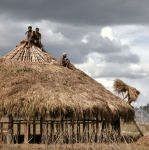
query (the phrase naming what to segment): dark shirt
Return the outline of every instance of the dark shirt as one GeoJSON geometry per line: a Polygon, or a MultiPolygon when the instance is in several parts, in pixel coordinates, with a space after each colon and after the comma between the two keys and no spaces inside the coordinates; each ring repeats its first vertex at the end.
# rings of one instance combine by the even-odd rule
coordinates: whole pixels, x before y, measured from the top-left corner
{"type": "Polygon", "coordinates": [[[41,34],[39,32],[35,32],[34,30],[34,39],[37,40],[41,42],[41,34]]]}

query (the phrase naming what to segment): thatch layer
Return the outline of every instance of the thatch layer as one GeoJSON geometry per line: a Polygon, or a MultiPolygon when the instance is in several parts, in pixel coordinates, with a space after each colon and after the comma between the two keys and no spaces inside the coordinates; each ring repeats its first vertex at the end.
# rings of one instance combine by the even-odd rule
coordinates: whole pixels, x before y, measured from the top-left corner
{"type": "MultiPolygon", "coordinates": [[[[53,63],[35,63],[24,61],[15,61],[9,58],[10,54],[5,57],[0,58],[0,90],[1,88],[0,97],[0,115],[12,113],[14,115],[33,116],[37,113],[49,115],[56,118],[64,114],[67,117],[82,118],[84,113],[85,113],[86,118],[92,118],[97,117],[100,119],[105,119],[110,120],[115,117],[121,117],[127,121],[134,120],[134,110],[123,100],[117,96],[113,95],[110,91],[106,90],[101,84],[91,78],[83,72],[77,69],[73,70],[57,65],[59,64],[54,65],[53,63]]],[[[45,52],[46,57],[53,57],[45,52]]]]}
{"type": "Polygon", "coordinates": [[[99,119],[101,117],[108,119],[113,117],[120,116],[125,119],[131,120],[134,116],[134,112],[132,108],[124,101],[107,90],[101,85],[81,71],[79,70],[74,71],[64,67],[59,66],[42,64],[32,63],[11,62],[6,59],[2,58],[0,60],[0,90],[1,88],[0,97],[0,110],[1,114],[5,113],[9,114],[10,113],[28,116],[33,116],[37,112],[43,114],[45,113],[50,115],[51,117],[53,116],[57,117],[63,114],[70,117],[71,116],[75,117],[79,116],[82,117],[85,112],[87,117],[95,117],[98,115],[99,119]]]}

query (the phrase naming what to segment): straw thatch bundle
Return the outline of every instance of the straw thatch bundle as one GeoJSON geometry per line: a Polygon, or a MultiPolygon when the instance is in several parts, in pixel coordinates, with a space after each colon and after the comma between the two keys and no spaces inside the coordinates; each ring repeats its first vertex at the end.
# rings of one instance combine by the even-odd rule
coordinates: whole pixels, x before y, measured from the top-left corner
{"type": "Polygon", "coordinates": [[[121,80],[119,79],[115,79],[114,82],[114,86],[113,84],[114,88],[114,91],[119,94],[124,94],[122,93],[128,91],[131,99],[134,101],[136,101],[138,97],[138,96],[140,93],[140,91],[139,91],[135,88],[128,85],[121,80]]]}
{"type": "MultiPolygon", "coordinates": [[[[69,69],[65,67],[59,66],[58,63],[48,63],[52,59],[57,62],[59,62],[47,53],[40,51],[41,54],[45,53],[43,59],[48,61],[42,61],[42,63],[29,61],[25,59],[21,61],[23,59],[18,59],[16,51],[19,51],[20,54],[22,50],[19,46],[5,57],[0,58],[0,90],[1,88],[0,97],[0,115],[8,114],[28,116],[32,117],[38,113],[39,114],[48,115],[56,118],[62,115],[67,117],[82,118],[84,113],[86,114],[86,118],[92,118],[96,117],[105,119],[110,120],[115,117],[121,117],[128,121],[132,120],[134,117],[134,110],[124,101],[119,97],[114,95],[109,91],[104,88],[101,84],[91,78],[83,72],[77,69],[69,69]]],[[[28,53],[26,49],[26,54],[28,53]]]]}

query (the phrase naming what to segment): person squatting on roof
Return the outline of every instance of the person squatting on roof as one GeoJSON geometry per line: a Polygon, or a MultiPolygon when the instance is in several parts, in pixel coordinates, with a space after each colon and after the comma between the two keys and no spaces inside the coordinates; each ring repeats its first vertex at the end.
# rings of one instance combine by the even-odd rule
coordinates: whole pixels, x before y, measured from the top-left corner
{"type": "Polygon", "coordinates": [[[39,47],[40,48],[42,48],[41,39],[41,33],[39,33],[39,28],[36,28],[34,32],[34,41],[35,45],[39,47]]]}
{"type": "Polygon", "coordinates": [[[68,68],[70,63],[69,59],[65,57],[67,57],[67,54],[65,53],[63,53],[61,58],[60,61],[60,65],[68,68]]]}
{"type": "Polygon", "coordinates": [[[28,31],[25,32],[25,34],[27,34],[28,47],[27,45],[28,49],[31,45],[31,42],[33,42],[34,32],[32,31],[32,27],[30,26],[28,26],[28,31]]]}

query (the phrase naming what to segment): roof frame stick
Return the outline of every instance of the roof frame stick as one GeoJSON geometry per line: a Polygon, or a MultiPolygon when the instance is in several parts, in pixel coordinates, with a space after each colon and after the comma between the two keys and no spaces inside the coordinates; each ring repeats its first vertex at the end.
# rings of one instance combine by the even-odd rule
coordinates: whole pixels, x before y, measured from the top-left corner
{"type": "Polygon", "coordinates": [[[134,125],[135,125],[139,132],[140,132],[141,136],[144,136],[143,132],[142,132],[136,123],[136,122],[137,121],[133,120],[134,125]]]}

